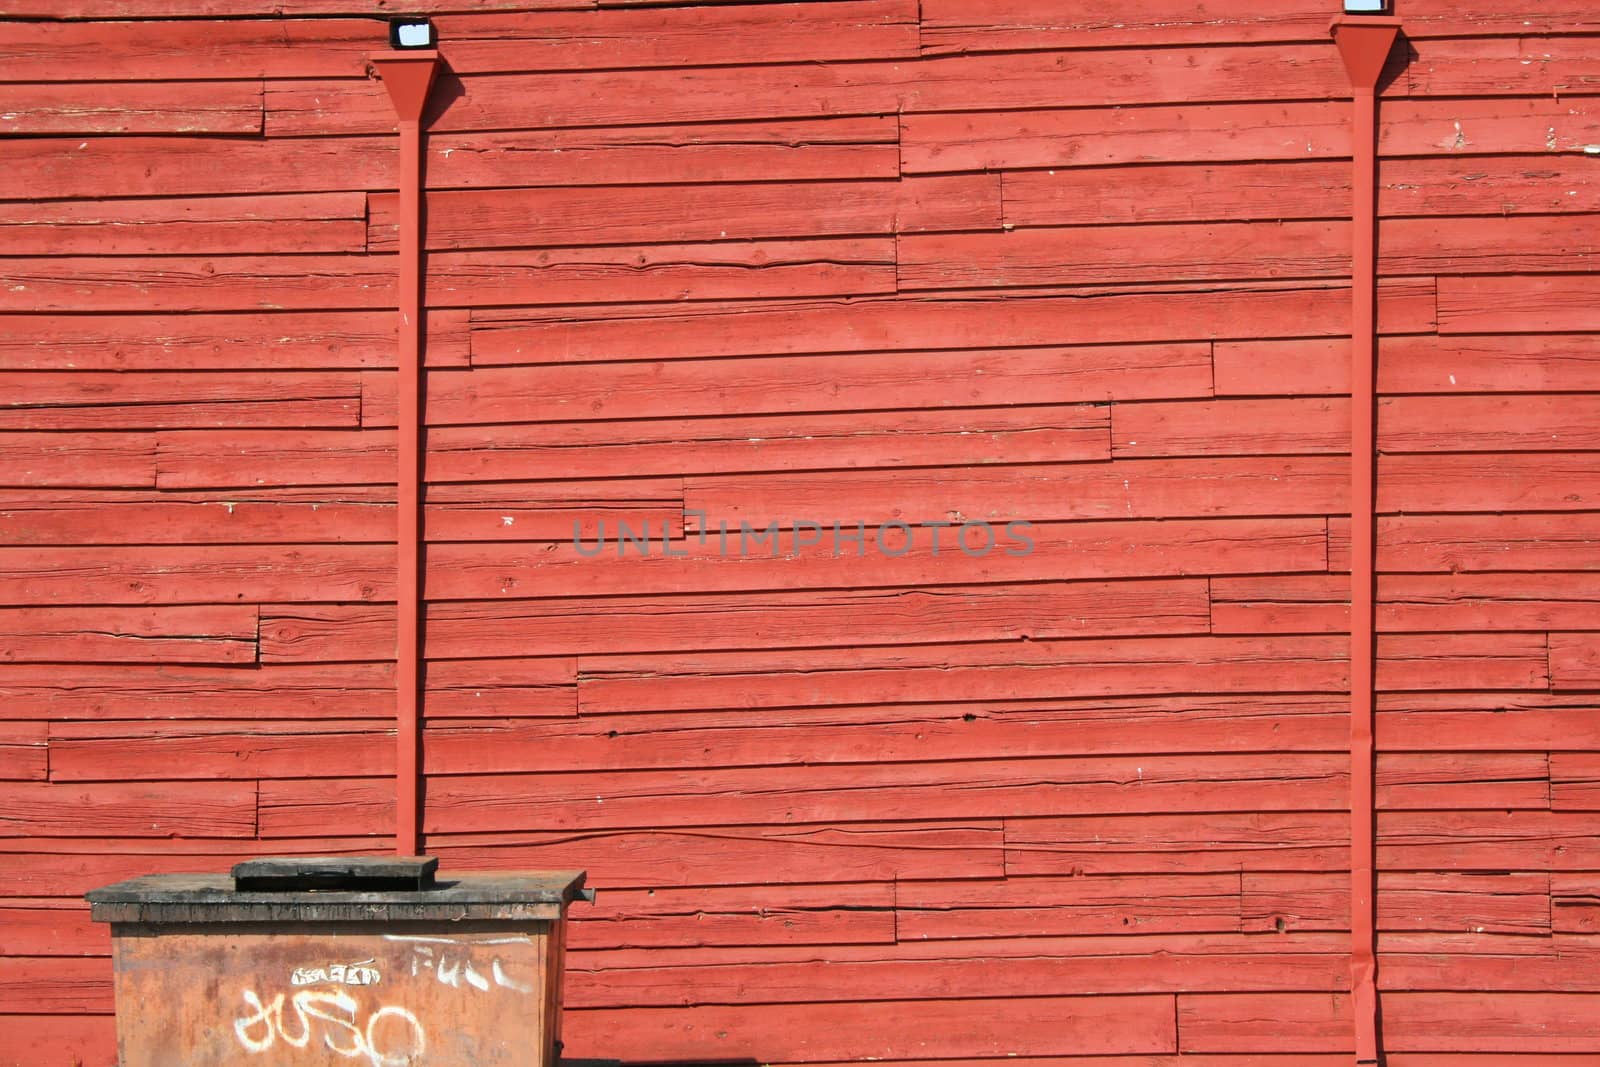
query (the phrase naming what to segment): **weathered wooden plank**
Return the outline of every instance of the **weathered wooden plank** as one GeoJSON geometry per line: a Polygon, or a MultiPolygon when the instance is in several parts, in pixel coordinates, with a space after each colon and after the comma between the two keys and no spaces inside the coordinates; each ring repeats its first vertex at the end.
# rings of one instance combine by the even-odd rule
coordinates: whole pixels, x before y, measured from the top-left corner
{"type": "MultiPolygon", "coordinates": [[[[662,419],[639,423],[585,422],[446,427],[429,431],[425,473],[432,481],[654,477],[734,471],[754,472],[1005,463],[1042,463],[1060,459],[1097,460],[1109,456],[1106,409],[1072,405],[1043,408],[959,408],[810,415],[729,416],[699,419],[662,419]]],[[[470,382],[452,407],[460,418],[473,418],[470,382]]],[[[815,522],[831,523],[834,511],[815,511],[815,522]]],[[[497,410],[508,415],[522,405],[509,402],[497,410]]],[[[497,405],[487,401],[479,406],[491,417],[497,405]]],[[[322,476],[335,479],[340,473],[329,466],[322,476]]]]}
{"type": "Polygon", "coordinates": [[[965,819],[942,823],[920,821],[879,824],[856,822],[838,826],[704,826],[683,830],[601,831],[590,833],[525,831],[510,835],[438,835],[429,838],[430,854],[439,854],[446,868],[487,870],[568,869],[574,860],[586,864],[591,878],[609,888],[640,888],[847,883],[915,878],[1003,877],[1001,825],[992,820],[965,819]]]}
{"type": "MultiPolygon", "coordinates": [[[[760,436],[764,441],[795,436],[775,420],[765,429],[744,417],[766,414],[920,408],[924,411],[852,415],[860,433],[899,423],[911,432],[936,409],[957,406],[1079,404],[1076,408],[1031,406],[1039,428],[1077,426],[1085,431],[1084,446],[1068,452],[1098,459],[1110,456],[1105,443],[1108,409],[1088,406],[1087,401],[1118,398],[1125,392],[1200,390],[1206,357],[1203,344],[1045,351],[777,357],[708,361],[698,360],[476,368],[462,373],[430,373],[427,383],[427,416],[431,426],[638,418],[670,419],[675,430],[691,417],[724,417],[734,437],[760,436]],[[1169,384],[1155,375],[1170,370],[1176,379],[1169,384]]],[[[393,376],[374,371],[364,382],[362,416],[367,426],[393,425],[396,417],[393,376]]],[[[612,429],[610,440],[665,439],[663,435],[640,426],[612,429]]],[[[805,436],[826,436],[826,419],[804,419],[805,436]]],[[[682,437],[711,439],[714,434],[689,430],[682,437]]],[[[970,412],[965,418],[995,418],[998,413],[970,412]]],[[[1025,423],[996,423],[1026,430],[1025,423]]]]}
{"type": "Polygon", "coordinates": [[[1463,693],[1380,695],[1376,725],[1379,748],[1399,750],[1521,750],[1544,751],[1564,748],[1600,748],[1595,739],[1600,729],[1592,710],[1594,702],[1583,695],[1463,693]]]}
{"type": "Polygon", "coordinates": [[[1254,812],[1204,815],[1172,814],[1102,817],[1016,818],[1006,819],[1006,871],[1009,876],[1060,874],[1336,870],[1348,864],[1348,819],[1329,812],[1254,812]]]}
{"type": "Polygon", "coordinates": [[[48,1062],[49,1057],[66,1057],[69,1063],[75,1058],[86,1067],[115,1064],[117,1056],[115,1018],[108,1013],[95,1015],[21,1014],[8,1015],[5,1027],[0,1030],[0,1062],[23,1064],[48,1062]]]}
{"type": "MultiPolygon", "coordinates": [[[[898,122],[892,114],[673,126],[641,126],[585,129],[526,130],[519,120],[509,130],[478,133],[430,132],[427,165],[429,189],[529,186],[585,186],[678,183],[868,179],[899,179],[898,122]]],[[[393,176],[375,182],[371,188],[391,188],[393,176]]],[[[392,137],[359,140],[393,142],[392,137]]],[[[272,142],[295,145],[296,138],[272,142]]]]}
{"type": "Polygon", "coordinates": [[[1006,640],[1146,633],[1197,633],[1207,631],[1205,582],[1190,580],[899,588],[672,596],[445,604],[431,605],[428,618],[430,650],[439,655],[501,655],[507,638],[545,654],[591,654],[637,650],[809,647],[975,640],[1006,640]]]}
{"type": "Polygon", "coordinates": [[[1424,989],[1463,990],[1486,993],[1596,994],[1597,990],[1592,967],[1595,937],[1559,933],[1541,938],[1511,937],[1500,935],[1420,935],[1394,934],[1383,937],[1393,944],[1384,947],[1386,964],[1379,986],[1395,991],[1424,989]]]}
{"type": "Polygon", "coordinates": [[[600,949],[729,945],[789,945],[892,944],[895,940],[895,886],[887,883],[815,885],[607,891],[594,905],[573,913],[567,943],[570,952],[600,949]]]}
{"type": "Polygon", "coordinates": [[[1096,754],[1277,751],[1325,751],[1335,748],[1345,723],[1335,698],[1226,696],[1088,700],[1042,705],[1016,701],[801,709],[602,715],[563,721],[487,721],[434,723],[425,734],[425,764],[430,774],[469,774],[813,763],[911,762],[934,759],[983,759],[1096,754]]]}
{"type": "Polygon", "coordinates": [[[1329,453],[1348,452],[1350,437],[1349,405],[1343,398],[1333,399],[1295,399],[1195,401],[1167,403],[1117,403],[1111,409],[1112,454],[1118,458],[1329,453]]]}
{"type": "MultiPolygon", "coordinates": [[[[429,652],[437,656],[470,657],[515,654],[532,648],[545,655],[572,655],[635,650],[849,646],[857,644],[1162,633],[1206,632],[1205,584],[1195,581],[1111,582],[834,591],[774,592],[644,597],[442,603],[429,606],[427,620],[429,652]]],[[[263,606],[261,625],[262,661],[301,662],[382,657],[394,642],[392,611],[361,605],[263,606]]]]}
{"type": "Polygon", "coordinates": [[[394,483],[397,471],[393,430],[275,430],[230,431],[199,430],[162,432],[157,438],[156,484],[163,489],[371,484],[394,483]]]}
{"type": "MultiPolygon", "coordinates": [[[[257,195],[267,188],[276,193],[314,193],[392,188],[397,180],[398,154],[396,138],[390,137],[273,139],[119,136],[60,139],[29,138],[8,143],[8,168],[0,177],[0,199],[30,200],[47,188],[54,197],[90,198],[151,197],[234,194],[257,195]]],[[[136,35],[151,23],[140,22],[136,35]]]]}
{"type": "MultiPolygon", "coordinates": [[[[1053,227],[1017,229],[993,233],[909,235],[899,241],[899,278],[903,290],[998,286],[1082,285],[1099,283],[1336,277],[1349,272],[1349,225],[1335,221],[1221,222],[1072,227],[1069,233],[1053,227]]],[[[1390,219],[1380,229],[1380,271],[1387,275],[1568,271],[1600,253],[1599,229],[1584,216],[1509,216],[1441,224],[1435,219],[1390,219]]]]}
{"type": "MultiPolygon", "coordinates": [[[[891,1060],[922,1053],[931,1045],[955,1057],[1003,1055],[1014,1043],[1010,1034],[1037,1034],[1039,1051],[1059,1053],[1149,1053],[1175,1050],[1171,996],[1152,996],[896,1001],[865,1001],[825,1004],[714,1005],[647,1009],[617,1008],[584,1011],[581,999],[565,1012],[564,1039],[577,1056],[606,1050],[633,1059],[654,1055],[674,1059],[704,1058],[708,1046],[704,1034],[715,1034],[718,1056],[801,1060],[843,1058],[858,1054],[891,1060]]],[[[568,969],[569,988],[583,986],[568,969]]]]}
{"type": "Polygon", "coordinates": [[[1560,870],[1577,871],[1594,869],[1600,854],[1600,840],[1592,814],[1527,810],[1381,812],[1378,817],[1378,861],[1382,869],[1452,871],[1560,870]]]}
{"type": "MultiPolygon", "coordinates": [[[[146,20],[158,18],[262,18],[261,9],[244,0],[61,0],[9,0],[3,13],[13,17],[59,19],[131,19],[146,20]]],[[[361,0],[285,0],[272,14],[287,17],[327,17],[333,15],[372,17],[372,7],[361,0]]],[[[475,12],[501,10],[587,9],[595,6],[593,0],[490,0],[484,3],[458,4],[458,10],[475,12]]],[[[431,15],[439,14],[442,9],[406,0],[394,0],[393,6],[384,8],[384,14],[417,13],[431,15]]]]}
{"type": "MultiPolygon", "coordinates": [[[[1265,162],[1147,164],[1135,170],[1117,166],[1007,171],[1003,188],[1005,223],[1016,226],[1105,225],[1162,222],[1197,222],[1228,219],[1336,218],[1348,214],[1349,168],[1338,161],[1287,159],[1265,162]]],[[[1600,185],[1577,156],[1484,156],[1461,159],[1446,157],[1405,157],[1380,160],[1379,212],[1382,217],[1576,213],[1600,211],[1600,185]]]]}
{"type": "Polygon", "coordinates": [[[261,546],[61,547],[11,547],[0,549],[0,605],[176,604],[226,601],[236,603],[308,599],[367,601],[394,598],[393,549],[387,546],[311,544],[265,548],[261,546]]]}
{"type": "Polygon", "coordinates": [[[41,958],[0,958],[0,997],[9,1008],[24,1013],[75,1015],[93,1012],[109,1012],[113,1010],[112,977],[108,959],[41,958]]]}
{"type": "MultiPolygon", "coordinates": [[[[647,363],[559,364],[503,370],[483,366],[465,375],[429,375],[428,413],[431,423],[496,421],[474,415],[468,406],[476,393],[488,404],[518,404],[516,422],[535,421],[539,415],[611,419],[751,415],[775,413],[1009,405],[1082,404],[1097,401],[1183,395],[1204,396],[1210,391],[1205,344],[1154,346],[1103,346],[1086,348],[775,357],[753,357],[740,360],[675,360],[647,363]]],[[[393,379],[374,374],[364,383],[363,414],[370,426],[394,418],[393,379]]],[[[1086,426],[1106,409],[1080,409],[1086,426]]],[[[540,353],[503,351],[502,355],[539,359],[540,353]]],[[[1033,408],[1042,420],[1051,409],[1033,408]]]]}
{"type": "MultiPolygon", "coordinates": [[[[466,97],[431,107],[432,122],[439,130],[482,130],[677,123],[995,109],[1171,103],[1188,100],[1256,100],[1264,95],[1294,99],[1329,99],[1342,93],[1343,68],[1323,43],[1267,50],[1246,46],[1053,52],[933,57],[911,64],[892,60],[655,70],[478,76],[466,97]]],[[[393,110],[380,88],[370,82],[347,81],[276,82],[267,86],[267,133],[274,137],[385,132],[394,128],[393,110]]]]}
{"type": "MultiPolygon", "coordinates": [[[[583,188],[532,188],[431,192],[427,198],[429,249],[481,249],[501,247],[622,244],[768,238],[801,238],[1000,228],[999,175],[965,175],[888,181],[779,182],[683,185],[638,185],[583,188]]],[[[397,246],[397,196],[385,193],[372,195],[368,245],[374,251],[393,251],[397,246]]]]}
{"type": "Polygon", "coordinates": [[[43,783],[0,783],[0,828],[8,835],[32,835],[166,837],[181,835],[215,837],[250,837],[256,832],[256,790],[252,783],[210,782],[166,782],[150,784],[108,782],[90,785],[43,783]]]}
{"type": "Polygon", "coordinates": [[[1385,1040],[1393,1049],[1404,1051],[1449,1051],[1587,1053],[1593,1050],[1592,1020],[1597,995],[1487,992],[1394,992],[1384,997],[1385,1040]]]}
{"type": "Polygon", "coordinates": [[[394,529],[392,487],[375,486],[367,489],[259,490],[242,492],[74,490],[0,490],[0,539],[9,545],[61,546],[85,544],[204,544],[352,542],[392,542],[394,529]]]}
{"type": "MultiPolygon", "coordinates": [[[[1380,931],[1462,931],[1547,937],[1551,930],[1550,876],[1547,872],[1482,874],[1383,871],[1378,874],[1376,898],[1380,931]]],[[[1267,873],[1245,872],[1242,893],[1243,929],[1261,931],[1346,930],[1349,926],[1349,878],[1343,874],[1267,873]]]]}
{"type": "MultiPolygon", "coordinates": [[[[1540,572],[1430,575],[1381,575],[1378,584],[1377,626],[1382,632],[1540,631],[1575,628],[1593,621],[1600,610],[1600,576],[1583,572],[1540,572]]],[[[1349,579],[1342,575],[1256,578],[1214,578],[1211,583],[1213,633],[1336,632],[1348,630],[1349,579]]]]}
{"type": "Polygon", "coordinates": [[[78,371],[0,371],[0,429],[57,430],[118,430],[217,427],[349,427],[358,425],[361,417],[361,382],[355,374],[321,373],[252,374],[248,373],[188,374],[78,371]]]}
{"type": "Polygon", "coordinates": [[[1600,753],[1576,752],[1553,752],[1549,754],[1550,808],[1560,811],[1589,811],[1600,810],[1600,753]]]}
{"type": "Polygon", "coordinates": [[[1600,84],[1600,54],[1592,37],[1567,35],[1570,26],[1562,26],[1563,36],[1537,36],[1524,33],[1503,37],[1432,40],[1417,46],[1404,71],[1410,96],[1562,96],[1593,93],[1600,84]]]}
{"type": "Polygon", "coordinates": [[[1551,805],[1551,769],[1545,753],[1501,753],[1480,751],[1464,753],[1380,753],[1378,757],[1376,804],[1380,810],[1446,810],[1475,808],[1518,809],[1549,809],[1551,805]]]}
{"type": "MultiPolygon", "coordinates": [[[[898,178],[897,119],[891,115],[768,122],[538,131],[514,130],[467,134],[431,133],[426,170],[430,189],[543,185],[650,184],[677,182],[898,178]]],[[[282,193],[394,189],[397,173],[397,142],[391,133],[382,136],[211,140],[180,137],[109,137],[71,140],[29,139],[9,146],[10,168],[0,178],[0,198],[28,199],[47,187],[61,196],[96,197],[256,194],[266,187],[282,193]]]]}
{"type": "Polygon", "coordinates": [[[451,70],[463,73],[569,70],[580,71],[837,61],[917,56],[919,50],[917,6],[909,0],[847,0],[830,4],[772,3],[718,7],[627,7],[571,13],[441,16],[440,35],[451,43],[451,70]]]}
{"type": "Polygon", "coordinates": [[[0,722],[0,780],[13,781],[44,781],[48,776],[47,723],[21,721],[17,722],[0,722]]]}
{"type": "Polygon", "coordinates": [[[74,666],[70,678],[64,678],[59,666],[0,665],[0,690],[5,696],[4,717],[47,719],[234,718],[244,715],[284,718],[355,716],[380,718],[393,716],[392,669],[386,665],[345,664],[333,669],[295,665],[275,665],[255,669],[135,664],[74,666]]]}
{"type": "Polygon", "coordinates": [[[0,433],[0,485],[29,487],[150,487],[155,485],[155,440],[154,435],[139,433],[57,434],[0,433]]]}
{"type": "Polygon", "coordinates": [[[37,957],[62,956],[108,957],[111,950],[109,925],[91,922],[86,905],[76,901],[35,900],[8,900],[0,909],[0,957],[31,956],[37,957]]]}
{"type": "Polygon", "coordinates": [[[251,605],[169,607],[120,609],[103,606],[91,607],[0,609],[0,661],[73,663],[92,662],[151,662],[207,664],[254,663],[257,656],[257,608],[251,605]]]}
{"type": "Polygon", "coordinates": [[[283,255],[264,256],[80,258],[72,257],[0,260],[0,312],[158,311],[162,312],[381,308],[395,305],[393,258],[358,255],[283,255]]]}
{"type": "Polygon", "coordinates": [[[116,16],[101,8],[94,22],[17,21],[0,50],[6,81],[74,81],[89,78],[125,81],[141,80],[330,77],[346,76],[383,43],[370,19],[269,19],[151,20],[132,25],[107,20],[116,16]]]}
{"type": "Polygon", "coordinates": [[[149,722],[52,724],[50,741],[51,781],[59,782],[114,780],[129,781],[173,779],[218,781],[393,774],[395,746],[394,731],[363,721],[222,721],[199,723],[149,722]]]}
{"type": "Polygon", "coordinates": [[[923,0],[923,51],[937,54],[1045,48],[1098,48],[1124,46],[1157,46],[1317,40],[1324,27],[1326,8],[1301,0],[1261,10],[1220,12],[1194,0],[1164,0],[1158,3],[1119,2],[1102,5],[1093,11],[1066,10],[1035,0],[923,0]]]}
{"type": "MultiPolygon", "coordinates": [[[[739,551],[737,530],[724,551],[714,530],[702,545],[696,537],[645,557],[636,548],[601,566],[571,545],[550,546],[532,556],[509,545],[439,546],[431,550],[425,590],[429,599],[479,599],[853,587],[1176,576],[1194,574],[1326,570],[1326,523],[1320,519],[1250,519],[1046,524],[1027,531],[1036,549],[1022,556],[993,552],[979,559],[950,551],[948,535],[938,556],[932,552],[933,530],[919,529],[904,547],[890,535],[883,553],[874,545],[859,552],[844,541],[779,554],[758,545],[749,553],[739,551]]],[[[856,532],[849,526],[841,527],[841,539],[856,532]]]]}
{"type": "MultiPolygon", "coordinates": [[[[1345,767],[1337,757],[1298,753],[1289,755],[1121,756],[982,761],[973,765],[954,763],[823,764],[814,766],[653,770],[484,776],[435,776],[428,779],[424,829],[430,833],[509,831],[531,824],[562,830],[695,826],[734,820],[763,823],[914,819],[995,818],[1016,814],[1059,815],[1081,812],[1120,814],[1182,810],[1194,811],[1330,809],[1345,803],[1345,767]]],[[[384,832],[393,805],[392,779],[366,778],[316,781],[272,780],[260,782],[259,825],[265,836],[300,836],[338,826],[342,832],[384,832]]]]}
{"type": "Polygon", "coordinates": [[[897,937],[901,940],[963,939],[1124,934],[1203,933],[1240,930],[1241,895],[1239,874],[1170,875],[1009,878],[1002,881],[897,882],[894,903],[897,937]]]}
{"type": "MultiPolygon", "coordinates": [[[[1578,571],[1595,569],[1600,560],[1594,548],[1600,541],[1600,518],[1583,512],[1560,515],[1497,515],[1393,516],[1379,519],[1379,567],[1385,571],[1578,571]]],[[[1330,522],[1330,570],[1349,570],[1347,520],[1330,522]]]]}
{"type": "MultiPolygon", "coordinates": [[[[737,361],[680,359],[645,363],[564,363],[499,372],[483,366],[466,376],[432,375],[429,384],[429,417],[433,422],[448,421],[451,404],[463,405],[462,387],[480,383],[522,406],[518,421],[530,421],[529,403],[538,401],[564,417],[647,418],[862,409],[1068,403],[1210,394],[1206,344],[1152,345],[754,357],[737,361]]],[[[522,332],[513,327],[476,331],[475,363],[552,361],[559,353],[542,350],[543,331],[522,332]]],[[[369,423],[380,422],[393,411],[392,393],[372,388],[365,397],[369,423]]],[[[368,384],[388,384],[374,376],[368,384]]]]}
{"type": "Polygon", "coordinates": [[[527,717],[532,718],[569,717],[576,714],[576,662],[571,658],[549,657],[487,660],[430,660],[423,665],[424,702],[428,715],[435,718],[527,717]]]}
{"type": "Polygon", "coordinates": [[[1582,511],[1592,509],[1600,496],[1600,454],[1580,452],[1510,453],[1441,453],[1384,455],[1379,458],[1378,507],[1381,512],[1582,511]]]}
{"type": "MultiPolygon", "coordinates": [[[[1077,167],[1135,163],[1259,161],[1345,157],[1351,153],[1345,103],[1228,103],[1116,109],[1088,108],[1020,112],[1000,110],[947,114],[905,114],[902,119],[902,166],[907,174],[1019,168],[1077,167]]],[[[1600,134],[1600,110],[1581,100],[1534,98],[1519,100],[1395,100],[1388,102],[1380,129],[1380,154],[1387,157],[1462,154],[1532,155],[1580,152],[1600,134]]],[[[1060,101],[1046,101],[1041,107],[1060,107],[1060,101]]]]}
{"type": "Polygon", "coordinates": [[[1187,1052],[1235,1053],[1348,1051],[1353,1043],[1353,1016],[1349,994],[1331,991],[1318,993],[1180,993],[1177,998],[1177,1023],[1180,1051],[1187,1052]]]}
{"type": "MultiPolygon", "coordinates": [[[[1417,336],[1384,337],[1379,339],[1378,388],[1382,394],[1431,393],[1573,392],[1600,389],[1600,358],[1579,335],[1512,335],[1486,336],[1417,336]]],[[[1214,346],[1217,395],[1347,394],[1349,386],[1349,345],[1338,338],[1271,341],[1219,341],[1214,346]]]]}
{"type": "Polygon", "coordinates": [[[943,997],[949,989],[979,989],[1014,1001],[1053,995],[1094,994],[1113,999],[1122,995],[1204,989],[1318,990],[1337,987],[1335,967],[1348,941],[1338,935],[1308,934],[1274,940],[1226,933],[1065,938],[994,939],[981,943],[938,941],[904,943],[889,949],[878,946],[838,946],[825,962],[803,948],[640,950],[575,954],[568,962],[568,1008],[665,1006],[689,1003],[761,1004],[889,998],[921,1000],[943,997]]]}
{"type": "MultiPolygon", "coordinates": [[[[912,522],[940,519],[958,523],[1225,516],[1230,515],[1306,515],[1344,509],[1349,465],[1324,457],[1250,457],[1126,460],[1097,464],[856,472],[690,477],[685,481],[685,507],[703,512],[713,527],[720,520],[760,527],[798,515],[826,522],[894,515],[912,522]]],[[[976,546],[982,536],[969,537],[976,546]]]]}
{"type": "Polygon", "coordinates": [[[1600,275],[1590,274],[1535,276],[1449,277],[1439,281],[1439,332],[1443,334],[1474,333],[1503,333],[1600,330],[1600,275]]]}
{"type": "MultiPolygon", "coordinates": [[[[8,370],[135,371],[322,370],[393,366],[396,358],[396,314],[392,311],[361,312],[292,312],[243,314],[117,315],[6,315],[0,338],[0,368],[8,370]]],[[[468,362],[468,312],[443,310],[426,313],[424,357],[427,366],[465,366],[468,362]]]]}
{"type": "MultiPolygon", "coordinates": [[[[653,359],[798,354],[1016,348],[1060,345],[1141,344],[1279,336],[1341,335],[1348,331],[1349,289],[1327,282],[1282,282],[1135,288],[1126,286],[1032,293],[1013,290],[788,304],[717,303],[691,307],[644,306],[607,308],[604,314],[585,309],[473,311],[473,361],[508,363],[552,361],[550,353],[559,353],[561,362],[653,359]]],[[[1385,280],[1380,283],[1379,315],[1383,329],[1393,332],[1433,331],[1433,280],[1385,280]]]]}
{"type": "Polygon", "coordinates": [[[1130,227],[1122,226],[1076,227],[1067,232],[1054,228],[1028,228],[997,233],[908,235],[899,242],[899,278],[902,291],[1013,286],[1063,286],[1114,283],[1332,277],[1348,269],[1348,226],[1335,221],[1263,223],[1227,222],[1130,227]]]}
{"type": "Polygon", "coordinates": [[[243,859],[279,855],[344,855],[385,851],[386,841],[359,837],[259,841],[253,838],[203,839],[131,837],[105,838],[56,836],[5,840],[6,866],[0,877],[0,891],[12,897],[47,896],[81,899],[88,890],[136,876],[201,871],[226,872],[232,864],[243,859]]]}
{"type": "Polygon", "coordinates": [[[1592,872],[1558,872],[1550,876],[1551,927],[1555,932],[1590,935],[1600,932],[1600,884],[1592,872]]]}
{"type": "Polygon", "coordinates": [[[559,249],[538,251],[448,252],[430,256],[425,298],[430,305],[452,307],[720,299],[874,295],[895,292],[893,241],[889,238],[849,238],[559,249]]]}
{"type": "Polygon", "coordinates": [[[1006,225],[1025,227],[1062,226],[1113,226],[1121,224],[1247,219],[1335,218],[1348,212],[1349,169],[1333,162],[1288,158],[1269,162],[1148,164],[1137,169],[1113,166],[1007,171],[1003,177],[1003,214],[1006,225]]]}
{"type": "Polygon", "coordinates": [[[117,134],[205,134],[260,135],[264,128],[264,89],[261,81],[217,81],[197,82],[167,81],[159,82],[26,84],[0,83],[0,135],[117,134]]]}
{"type": "MultiPolygon", "coordinates": [[[[1347,683],[1341,642],[1326,636],[1289,638],[1170,637],[933,646],[896,646],[837,650],[595,656],[584,659],[578,696],[583,713],[843,704],[1119,696],[1194,692],[1221,693],[1256,691],[1263,671],[1273,672],[1282,692],[1328,692],[1347,683]]],[[[1456,637],[1431,650],[1415,639],[1393,637],[1384,655],[1398,688],[1432,688],[1430,670],[1473,674],[1505,688],[1523,688],[1536,667],[1543,674],[1543,635],[1521,640],[1518,648],[1484,648],[1488,641],[1456,637]]]]}
{"type": "Polygon", "coordinates": [[[327,193],[323,194],[87,201],[0,202],[0,253],[10,256],[65,255],[166,255],[361,252],[367,250],[364,197],[358,193],[327,193]]]}

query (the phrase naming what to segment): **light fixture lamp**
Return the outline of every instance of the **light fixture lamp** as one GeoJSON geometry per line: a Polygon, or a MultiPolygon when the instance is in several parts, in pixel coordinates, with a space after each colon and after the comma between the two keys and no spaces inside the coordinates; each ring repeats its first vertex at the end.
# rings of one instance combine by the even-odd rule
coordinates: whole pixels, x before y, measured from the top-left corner
{"type": "Polygon", "coordinates": [[[435,48],[437,44],[437,36],[432,21],[425,17],[396,17],[389,20],[389,42],[391,47],[398,50],[425,49],[435,48]]]}

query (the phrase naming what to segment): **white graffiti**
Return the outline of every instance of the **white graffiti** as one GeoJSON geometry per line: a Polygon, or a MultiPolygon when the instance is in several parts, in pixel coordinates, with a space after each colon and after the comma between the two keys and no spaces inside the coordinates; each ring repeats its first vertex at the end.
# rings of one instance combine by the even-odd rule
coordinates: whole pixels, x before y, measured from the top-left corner
{"type": "Polygon", "coordinates": [[[301,986],[328,983],[352,985],[374,985],[381,981],[381,972],[374,965],[375,959],[370,958],[356,963],[344,964],[338,963],[325,965],[321,967],[296,967],[291,974],[290,981],[293,986],[301,986]]]}
{"type": "Polygon", "coordinates": [[[499,956],[491,958],[488,977],[477,970],[469,956],[470,948],[481,945],[529,944],[527,937],[511,937],[470,941],[460,941],[454,938],[407,935],[385,935],[386,940],[411,942],[413,949],[411,973],[414,977],[430,969],[441,983],[452,988],[470,987],[487,993],[494,986],[522,994],[536,992],[533,984],[517,980],[506,973],[506,969],[499,956]]]}
{"type": "Polygon", "coordinates": [[[289,1000],[295,1022],[286,1028],[284,1016],[286,994],[280,993],[264,1004],[255,990],[246,989],[242,996],[251,1014],[234,1020],[234,1030],[242,1047],[252,1053],[265,1053],[279,1041],[294,1049],[307,1049],[319,1033],[324,1046],[339,1056],[351,1059],[366,1058],[373,1067],[407,1067],[418,1062],[426,1050],[426,1035],[423,1026],[411,1012],[402,1006],[391,1005],[378,1008],[361,1024],[358,1001],[344,990],[299,990],[289,1000]]]}

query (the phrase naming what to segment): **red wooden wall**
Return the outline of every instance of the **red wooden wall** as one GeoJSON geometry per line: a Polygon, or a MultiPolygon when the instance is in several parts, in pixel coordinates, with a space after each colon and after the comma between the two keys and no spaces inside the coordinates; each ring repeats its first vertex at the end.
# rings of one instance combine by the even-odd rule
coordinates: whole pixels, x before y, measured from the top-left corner
{"type": "MultiPolygon", "coordinates": [[[[569,1053],[637,1060],[859,1061],[1279,1067],[1349,1063],[1346,692],[1349,109],[1326,2],[914,0],[686,5],[510,0],[437,15],[447,64],[429,148],[426,846],[450,868],[587,867],[602,900],[575,913],[566,1020],[569,1053]],[[721,556],[687,510],[733,521],[1031,521],[1035,552],[972,558],[918,530],[914,545],[721,556]],[[651,524],[652,555],[581,557],[601,520],[651,524]]],[[[32,1067],[112,1061],[108,943],[78,901],[87,888],[139,873],[222,868],[243,855],[385,851],[392,836],[395,122],[364,58],[384,49],[383,0],[0,0],[0,1064],[32,1067]]],[[[1381,103],[1379,910],[1385,1044],[1394,1067],[1589,1064],[1600,1048],[1600,275],[1600,7],[1592,1],[1399,0],[1410,49],[1381,103]]]]}

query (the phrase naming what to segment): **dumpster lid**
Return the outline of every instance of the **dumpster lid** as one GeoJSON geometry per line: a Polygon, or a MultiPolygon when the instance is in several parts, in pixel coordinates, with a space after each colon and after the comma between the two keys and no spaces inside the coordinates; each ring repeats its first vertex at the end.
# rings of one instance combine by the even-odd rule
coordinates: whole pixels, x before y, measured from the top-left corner
{"type": "Polygon", "coordinates": [[[593,897],[584,891],[585,871],[513,871],[436,877],[437,860],[430,857],[295,857],[240,863],[231,874],[175,874],[138,877],[87,892],[94,920],[112,922],[185,923],[280,921],[412,921],[476,919],[510,921],[560,919],[568,902],[593,897]]]}
{"type": "Polygon", "coordinates": [[[236,891],[346,890],[355,891],[420,891],[434,887],[438,861],[436,857],[282,857],[253,859],[234,865],[231,871],[236,891]]]}

